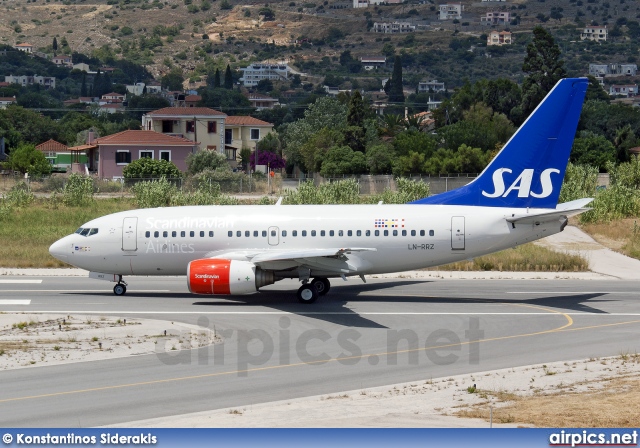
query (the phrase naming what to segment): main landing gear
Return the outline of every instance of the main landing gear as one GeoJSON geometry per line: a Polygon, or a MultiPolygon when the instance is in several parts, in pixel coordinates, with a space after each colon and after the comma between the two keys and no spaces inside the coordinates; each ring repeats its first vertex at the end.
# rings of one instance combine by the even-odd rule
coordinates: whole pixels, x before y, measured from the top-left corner
{"type": "Polygon", "coordinates": [[[314,278],[311,282],[303,281],[304,282],[297,292],[298,301],[302,303],[309,304],[313,303],[321,296],[327,294],[330,288],[330,281],[326,278],[314,278]]]}
{"type": "Polygon", "coordinates": [[[118,283],[114,286],[113,291],[116,296],[121,296],[125,294],[126,293],[126,289],[127,283],[122,279],[122,275],[118,275],[118,283]]]}

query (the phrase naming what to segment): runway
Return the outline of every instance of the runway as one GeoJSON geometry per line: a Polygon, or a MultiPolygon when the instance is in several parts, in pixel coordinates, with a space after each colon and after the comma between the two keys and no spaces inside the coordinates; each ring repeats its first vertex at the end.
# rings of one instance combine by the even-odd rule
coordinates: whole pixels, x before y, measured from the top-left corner
{"type": "Polygon", "coordinates": [[[159,339],[157,352],[126,358],[53,366],[43,366],[0,372],[0,425],[7,427],[74,427],[97,426],[286,399],[540,363],[633,353],[639,351],[640,305],[637,301],[637,282],[590,280],[448,280],[370,279],[366,285],[359,280],[333,280],[330,293],[311,306],[296,303],[297,281],[284,281],[268,287],[261,294],[223,299],[189,295],[184,278],[130,278],[126,297],[113,296],[110,283],[75,277],[30,278],[6,276],[0,286],[0,312],[87,314],[156,319],[170,322],[183,322],[213,329],[225,342],[195,350],[171,350],[159,339]]]}

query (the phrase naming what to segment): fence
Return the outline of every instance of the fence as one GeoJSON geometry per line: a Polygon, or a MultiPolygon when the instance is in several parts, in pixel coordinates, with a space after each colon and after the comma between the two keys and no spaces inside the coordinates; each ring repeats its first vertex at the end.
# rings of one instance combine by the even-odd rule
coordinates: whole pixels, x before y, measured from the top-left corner
{"type": "MultiPolygon", "coordinates": [[[[232,178],[219,180],[209,179],[203,179],[195,180],[191,178],[183,178],[167,179],[181,191],[188,192],[194,191],[203,182],[219,184],[221,193],[230,194],[277,194],[282,192],[282,179],[274,178],[275,179],[259,178],[246,175],[239,175],[232,178]]],[[[55,175],[41,178],[28,178],[10,175],[0,176],[0,191],[4,192],[8,191],[16,185],[25,182],[33,193],[47,194],[63,190],[67,181],[67,176],[59,176],[55,175]]],[[[132,196],[132,186],[140,182],[159,180],[150,178],[113,180],[92,178],[94,193],[102,195],[125,196],[132,196]]]]}
{"type": "MultiPolygon", "coordinates": [[[[277,175],[273,178],[234,173],[226,179],[205,179],[183,178],[167,179],[181,191],[189,192],[195,190],[201,182],[217,183],[222,193],[234,195],[247,195],[284,194],[285,190],[297,189],[300,184],[312,179],[316,185],[348,179],[354,179],[358,182],[360,195],[380,194],[387,188],[393,191],[398,191],[394,176],[388,175],[367,175],[326,178],[316,175],[305,177],[289,177],[277,175]]],[[[68,177],[64,175],[56,175],[40,178],[27,178],[11,175],[0,176],[0,191],[8,191],[15,185],[22,182],[27,183],[33,193],[49,194],[63,189],[68,177]]],[[[433,176],[426,175],[409,177],[411,180],[429,183],[431,194],[436,194],[451,190],[467,184],[475,178],[476,174],[464,173],[433,176]]],[[[93,178],[94,193],[107,196],[130,196],[132,186],[139,182],[155,180],[150,178],[113,180],[93,178]]]]}

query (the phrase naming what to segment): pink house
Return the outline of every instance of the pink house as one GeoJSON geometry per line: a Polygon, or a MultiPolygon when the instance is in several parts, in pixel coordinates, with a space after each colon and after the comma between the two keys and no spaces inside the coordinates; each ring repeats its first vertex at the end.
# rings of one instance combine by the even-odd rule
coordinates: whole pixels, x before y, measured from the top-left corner
{"type": "Polygon", "coordinates": [[[133,161],[141,158],[164,159],[172,162],[182,171],[186,170],[186,157],[197,150],[199,143],[186,139],[146,130],[129,130],[100,138],[89,144],[71,150],[78,150],[82,149],[86,150],[89,156],[89,170],[97,174],[99,178],[122,178],[124,167],[133,161]]]}

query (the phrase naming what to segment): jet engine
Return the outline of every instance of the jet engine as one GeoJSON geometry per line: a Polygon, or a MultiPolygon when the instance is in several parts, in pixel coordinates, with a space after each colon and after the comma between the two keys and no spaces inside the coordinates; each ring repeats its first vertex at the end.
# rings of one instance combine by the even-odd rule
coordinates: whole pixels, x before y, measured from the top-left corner
{"type": "Polygon", "coordinates": [[[275,283],[275,278],[273,272],[263,270],[251,262],[222,259],[198,259],[189,263],[187,273],[187,280],[189,291],[195,294],[212,295],[247,294],[256,292],[260,287],[275,283]]]}

